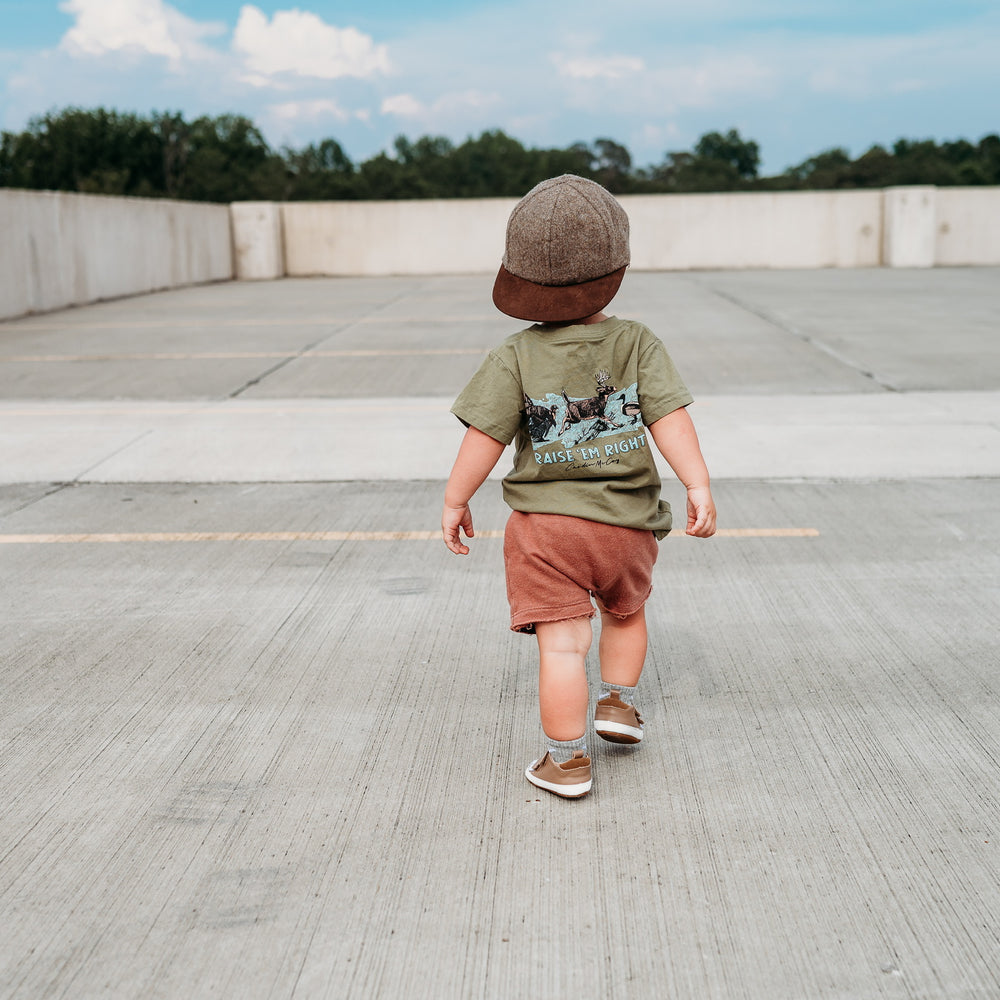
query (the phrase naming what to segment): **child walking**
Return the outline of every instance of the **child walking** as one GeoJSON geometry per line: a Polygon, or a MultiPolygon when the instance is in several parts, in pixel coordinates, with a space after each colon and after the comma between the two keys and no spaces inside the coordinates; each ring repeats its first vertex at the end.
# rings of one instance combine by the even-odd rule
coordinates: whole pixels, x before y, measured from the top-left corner
{"type": "Polygon", "coordinates": [[[508,221],[505,254],[493,289],[493,301],[504,314],[533,323],[493,349],[451,408],[467,429],[445,492],[442,527],[445,544],[459,556],[470,552],[460,535],[475,536],[469,503],[511,442],[515,441],[514,467],[503,480],[503,497],[512,510],[504,535],[504,558],[512,630],[536,635],[539,653],[539,703],[545,750],[524,775],[535,786],[569,799],[586,795],[592,787],[591,761],[586,746],[589,694],[585,662],[591,643],[595,600],[602,620],[599,648],[601,682],[593,723],[598,736],[614,743],[637,744],[643,737],[643,722],[634,700],[648,645],[645,612],[659,540],[671,529],[671,511],[663,499],[650,445],[655,445],[687,490],[687,534],[707,538],[715,532],[716,514],[706,467],[687,407],[692,401],[662,343],[642,324],[609,316],[602,311],[616,294],[630,260],[628,219],[621,205],[600,185],[572,174],[539,183],[516,205],[508,221]]]}

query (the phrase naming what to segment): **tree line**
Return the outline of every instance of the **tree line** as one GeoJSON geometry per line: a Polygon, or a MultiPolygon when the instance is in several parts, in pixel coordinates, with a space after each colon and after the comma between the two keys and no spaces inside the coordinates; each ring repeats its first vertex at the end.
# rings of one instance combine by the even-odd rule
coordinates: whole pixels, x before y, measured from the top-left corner
{"type": "Polygon", "coordinates": [[[637,167],[626,147],[606,137],[560,149],[530,148],[500,130],[488,130],[457,145],[445,137],[396,138],[392,149],[355,164],[333,137],[299,148],[272,149],[251,119],[233,114],[187,120],[180,114],[155,112],[147,116],[109,110],[72,108],[33,118],[23,132],[0,132],[0,187],[55,190],[221,202],[248,200],[344,200],[519,196],[541,180],[567,171],[597,180],[616,194],[871,188],[905,184],[966,185],[1000,184],[1000,135],[990,134],[975,142],[898,139],[889,149],[877,144],[854,159],[842,148],[827,149],[776,176],[760,176],[760,147],[734,130],[705,133],[690,151],[667,152],[661,164],[637,167]]]}

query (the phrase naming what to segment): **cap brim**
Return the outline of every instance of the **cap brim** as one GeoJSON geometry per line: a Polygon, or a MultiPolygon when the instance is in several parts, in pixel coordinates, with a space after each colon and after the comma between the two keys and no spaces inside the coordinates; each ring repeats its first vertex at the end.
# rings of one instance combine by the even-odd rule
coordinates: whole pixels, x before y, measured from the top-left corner
{"type": "Polygon", "coordinates": [[[493,302],[500,311],[514,318],[538,322],[564,322],[584,318],[600,311],[613,299],[623,281],[626,266],[609,274],[584,283],[562,286],[545,286],[518,277],[501,265],[493,289],[493,302]]]}

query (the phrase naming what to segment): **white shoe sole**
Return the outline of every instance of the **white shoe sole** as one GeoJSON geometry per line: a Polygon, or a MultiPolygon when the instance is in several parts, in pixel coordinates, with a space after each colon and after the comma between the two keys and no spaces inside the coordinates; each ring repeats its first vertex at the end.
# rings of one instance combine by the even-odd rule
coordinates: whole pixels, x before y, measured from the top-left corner
{"type": "Polygon", "coordinates": [[[525,776],[529,782],[536,786],[561,797],[572,798],[581,797],[589,792],[592,786],[592,779],[571,785],[557,784],[540,778],[531,770],[539,761],[535,761],[525,770],[525,776]]]}
{"type": "Polygon", "coordinates": [[[595,722],[595,731],[605,739],[614,742],[631,742],[638,743],[643,739],[643,728],[629,726],[625,724],[608,721],[595,722]],[[626,741],[621,737],[630,737],[626,741]]]}

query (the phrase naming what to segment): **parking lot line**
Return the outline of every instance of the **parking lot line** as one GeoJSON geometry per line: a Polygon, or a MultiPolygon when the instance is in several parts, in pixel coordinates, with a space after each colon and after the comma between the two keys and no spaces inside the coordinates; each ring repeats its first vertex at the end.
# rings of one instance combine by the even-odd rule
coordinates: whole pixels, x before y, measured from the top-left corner
{"type": "MultiPolygon", "coordinates": [[[[441,538],[440,531],[270,531],[248,532],[157,532],[0,534],[0,544],[154,543],[183,542],[352,541],[435,541],[441,538]]],[[[735,539],[754,538],[812,538],[820,535],[816,528],[739,528],[719,529],[714,537],[735,539]]],[[[503,530],[476,531],[474,539],[498,539],[504,536],[503,530]]],[[[671,537],[683,538],[691,537],[677,531],[671,537]]]]}

